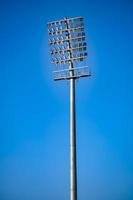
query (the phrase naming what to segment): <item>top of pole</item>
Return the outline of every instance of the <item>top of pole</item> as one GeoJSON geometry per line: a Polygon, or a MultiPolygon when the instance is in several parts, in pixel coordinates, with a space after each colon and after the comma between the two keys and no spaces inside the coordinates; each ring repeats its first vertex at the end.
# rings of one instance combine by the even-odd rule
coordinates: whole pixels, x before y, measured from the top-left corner
{"type": "Polygon", "coordinates": [[[87,67],[86,65],[84,69],[84,64],[81,68],[80,62],[81,63],[86,59],[87,55],[87,44],[85,41],[85,36],[83,18],[82,16],[78,17],[72,17],[74,18],[65,17],[59,20],[54,21],[50,22],[47,23],[48,27],[49,40],[48,41],[50,48],[51,63],[55,64],[55,68],[56,68],[53,73],[54,77],[54,81],[55,80],[76,79],[82,77],[90,76],[90,74],[89,69],[87,72],[87,67]],[[70,65],[73,66],[71,70],[70,65]]]}
{"type": "Polygon", "coordinates": [[[46,24],[49,26],[57,25],[58,24],[66,21],[66,20],[70,22],[71,21],[76,21],[81,20],[82,22],[83,18],[84,17],[79,16],[81,17],[76,17],[72,18],[64,17],[63,19],[55,21],[49,22],[46,24]]]}

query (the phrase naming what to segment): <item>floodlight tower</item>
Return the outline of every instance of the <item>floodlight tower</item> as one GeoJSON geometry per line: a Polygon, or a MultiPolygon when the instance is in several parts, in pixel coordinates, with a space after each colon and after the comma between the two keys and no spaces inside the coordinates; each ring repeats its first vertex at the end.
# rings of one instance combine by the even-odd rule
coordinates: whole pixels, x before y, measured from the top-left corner
{"type": "Polygon", "coordinates": [[[51,58],[51,62],[55,64],[56,68],[57,69],[53,71],[53,77],[55,81],[60,80],[70,80],[70,200],[77,200],[77,177],[76,154],[76,123],[75,100],[75,80],[80,78],[83,77],[87,77],[91,75],[88,66],[79,66],[80,62],[84,61],[87,56],[86,47],[84,28],[83,17],[76,17],[74,18],[64,18],[60,20],[51,22],[48,23],[48,27],[49,41],[51,58]]]}

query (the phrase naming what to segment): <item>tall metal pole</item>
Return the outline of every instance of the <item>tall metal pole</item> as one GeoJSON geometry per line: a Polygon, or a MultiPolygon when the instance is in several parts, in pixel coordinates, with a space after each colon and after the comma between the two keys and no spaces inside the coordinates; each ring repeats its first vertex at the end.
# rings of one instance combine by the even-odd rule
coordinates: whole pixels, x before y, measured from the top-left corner
{"type": "MultiPolygon", "coordinates": [[[[70,80],[70,200],[77,200],[77,172],[76,155],[76,117],[75,100],[75,79],[71,77],[74,77],[73,64],[71,60],[69,66],[70,75],[71,79],[70,80]]],[[[71,44],[70,40],[68,40],[68,45],[69,49],[71,49],[71,44]]],[[[72,54],[71,51],[69,51],[69,56],[70,60],[72,58],[72,54]]],[[[66,17],[66,21],[67,27],[69,31],[69,25],[66,17]]],[[[68,39],[71,39],[70,38],[70,32],[68,31],[68,39]]]]}
{"type": "Polygon", "coordinates": [[[90,76],[90,72],[85,72],[82,70],[86,70],[87,66],[80,67],[76,66],[73,65],[73,62],[78,62],[82,61],[86,58],[87,54],[85,51],[86,51],[86,42],[82,42],[85,40],[84,26],[83,21],[83,17],[78,17],[74,18],[65,18],[58,21],[51,22],[47,23],[50,28],[48,32],[50,36],[49,43],[52,47],[50,51],[50,52],[52,59],[51,58],[52,63],[61,65],[67,64],[67,69],[57,69],[54,73],[54,80],[70,80],[70,200],[77,200],[77,172],[76,151],[76,116],[75,95],[75,81],[77,78],[90,76]],[[68,64],[69,62],[69,66],[68,68],[68,64]],[[55,35],[55,37],[52,36],[55,35]],[[77,52],[76,54],[74,53],[77,52]]]}
{"type": "Polygon", "coordinates": [[[77,200],[77,175],[76,158],[76,121],[75,104],[75,79],[70,79],[70,200],[77,200]]]}

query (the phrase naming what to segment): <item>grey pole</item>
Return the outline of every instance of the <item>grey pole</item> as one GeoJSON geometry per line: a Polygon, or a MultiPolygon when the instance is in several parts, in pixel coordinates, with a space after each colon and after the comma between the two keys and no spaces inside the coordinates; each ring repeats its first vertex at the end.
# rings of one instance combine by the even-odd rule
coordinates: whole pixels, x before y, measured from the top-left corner
{"type": "Polygon", "coordinates": [[[85,51],[86,51],[86,45],[85,38],[83,19],[83,17],[77,17],[75,18],[65,18],[58,21],[50,22],[48,24],[49,27],[48,32],[50,36],[49,43],[51,47],[50,51],[52,63],[62,65],[67,64],[67,69],[57,69],[54,73],[54,80],[70,80],[70,200],[77,200],[77,172],[76,151],[76,122],[75,89],[75,80],[81,77],[86,77],[91,75],[90,73],[82,71],[85,70],[87,66],[83,66],[83,69],[80,68],[82,67],[74,66],[76,62],[78,62],[82,61],[86,58],[87,54],[85,51]],[[53,35],[57,35],[54,38],[53,35]],[[76,51],[79,52],[75,54],[76,51]],[[69,66],[68,68],[68,64],[69,62],[69,66]],[[64,25],[65,22],[65,27],[64,25]]]}
{"type": "Polygon", "coordinates": [[[75,79],[70,79],[70,200],[77,200],[77,176],[76,159],[76,121],[75,104],[75,79]]]}
{"type": "MultiPolygon", "coordinates": [[[[74,76],[73,64],[71,60],[70,62],[69,66],[70,78],[71,76],[70,82],[70,200],[77,200],[77,174],[76,157],[76,118],[75,101],[75,79],[73,78],[74,76]]],[[[68,40],[68,45],[69,49],[71,48],[71,44],[70,40],[68,40]]],[[[69,56],[70,60],[72,57],[72,55],[71,51],[69,51],[69,56]]],[[[69,25],[66,17],[66,21],[67,27],[69,30],[69,25]]],[[[68,39],[71,39],[70,38],[70,33],[68,30],[68,39]]]]}

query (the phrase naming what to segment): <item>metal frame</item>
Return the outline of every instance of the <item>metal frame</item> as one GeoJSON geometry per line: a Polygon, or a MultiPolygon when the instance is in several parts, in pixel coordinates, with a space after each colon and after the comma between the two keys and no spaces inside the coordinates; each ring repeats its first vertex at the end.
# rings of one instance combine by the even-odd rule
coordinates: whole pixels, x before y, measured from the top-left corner
{"type": "Polygon", "coordinates": [[[81,67],[76,67],[72,69],[74,71],[74,75],[71,77],[70,78],[69,71],[70,73],[69,69],[65,69],[58,71],[60,70],[53,71],[53,78],[55,81],[62,80],[77,79],[81,78],[82,77],[86,77],[91,76],[91,72],[90,71],[88,75],[88,66],[83,66],[81,67]]]}

